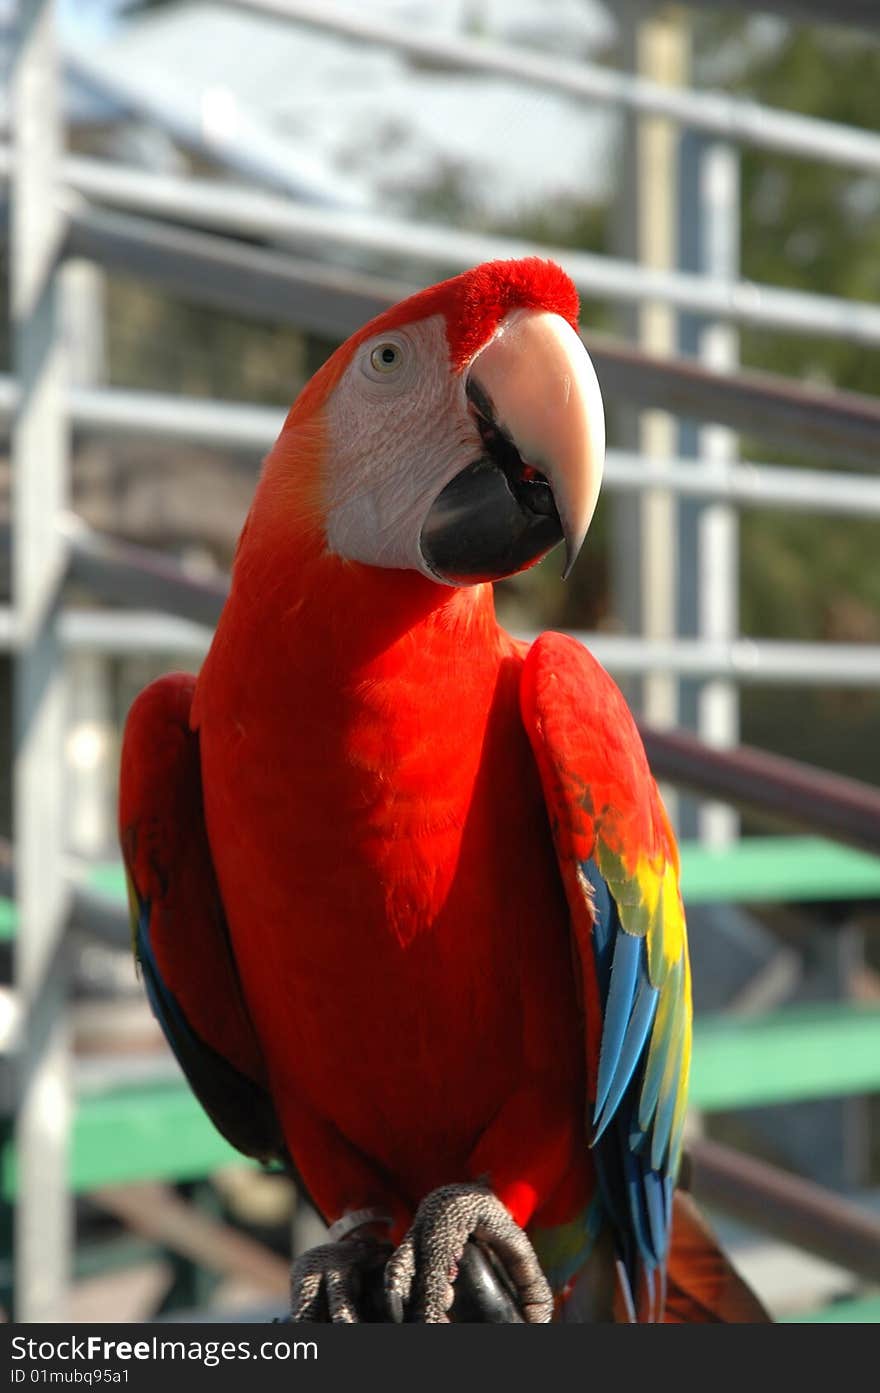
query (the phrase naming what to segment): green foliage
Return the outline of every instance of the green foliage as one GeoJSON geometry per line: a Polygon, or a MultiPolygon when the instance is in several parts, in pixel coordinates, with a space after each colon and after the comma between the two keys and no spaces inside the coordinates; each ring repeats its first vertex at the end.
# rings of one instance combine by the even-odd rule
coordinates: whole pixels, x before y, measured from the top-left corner
{"type": "MultiPolygon", "coordinates": [[[[880,301],[880,184],[839,168],[747,152],[743,155],[743,275],[749,279],[868,301],[880,301]]],[[[743,621],[746,632],[794,637],[880,640],[880,577],[876,563],[880,545],[878,524],[755,512],[744,515],[742,530],[743,621]]],[[[780,46],[761,56],[746,56],[739,86],[759,100],[863,128],[880,130],[880,46],[855,33],[794,29],[780,46]]],[[[875,392],[880,381],[880,353],[849,342],[767,334],[751,330],[742,336],[743,359],[751,365],[856,391],[875,392]]],[[[744,442],[744,453],[757,454],[758,442],[744,442]]]]}
{"type": "MultiPolygon", "coordinates": [[[[743,209],[743,273],[748,279],[872,302],[880,301],[880,180],[844,169],[746,150],[742,159],[743,209]]],[[[737,85],[760,101],[864,129],[880,131],[880,45],[856,33],[795,29],[780,47],[761,57],[753,55],[737,85]]],[[[752,331],[744,336],[743,353],[749,363],[800,376],[807,375],[858,391],[875,392],[880,378],[880,354],[843,341],[825,343],[809,338],[768,336],[752,331]]]]}
{"type": "Polygon", "coordinates": [[[108,276],[107,303],[107,358],[109,382],[113,385],[142,387],[155,391],[272,405],[288,406],[316,365],[309,362],[305,337],[296,330],[190,303],[146,288],[124,276],[108,276]]]}
{"type": "Polygon", "coordinates": [[[877,642],[880,638],[880,568],[876,563],[880,539],[876,520],[822,518],[800,513],[756,512],[747,520],[745,542],[742,628],[752,636],[877,642]],[[861,557],[875,559],[863,572],[853,574],[861,557]],[[760,574],[760,585],[755,584],[755,572],[760,574]]]}
{"type": "MultiPolygon", "coordinates": [[[[871,302],[880,301],[880,182],[846,169],[744,149],[742,157],[742,275],[749,280],[871,302]]],[[[741,521],[741,615],[743,631],[754,636],[850,642],[880,642],[880,526],[874,521],[746,509],[741,521]]],[[[778,25],[730,16],[704,21],[697,29],[697,67],[707,81],[717,82],[720,52],[728,65],[725,86],[767,104],[870,130],[880,130],[880,45],[862,32],[778,25]]],[[[742,694],[742,727],[745,740],[863,778],[880,778],[880,700],[875,693],[834,690],[830,682],[827,690],[745,688],[742,694]]],[[[741,333],[742,359],[750,366],[843,389],[876,394],[880,380],[880,354],[850,342],[751,330],[741,333]]],[[[798,452],[772,449],[760,440],[742,440],[742,454],[749,458],[776,459],[809,468],[811,460],[798,452]]]]}

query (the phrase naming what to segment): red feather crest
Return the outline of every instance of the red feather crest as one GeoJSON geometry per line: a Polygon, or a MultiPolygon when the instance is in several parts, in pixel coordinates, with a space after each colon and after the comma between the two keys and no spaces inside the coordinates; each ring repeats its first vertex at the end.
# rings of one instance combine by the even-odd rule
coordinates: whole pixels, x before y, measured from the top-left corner
{"type": "Polygon", "coordinates": [[[577,331],[579,310],[578,292],[569,276],[554,262],[535,257],[514,260],[488,262],[441,284],[428,293],[438,297],[436,307],[445,312],[450,355],[455,367],[462,367],[486,343],[502,319],[511,311],[518,308],[542,310],[559,314],[577,331]]]}

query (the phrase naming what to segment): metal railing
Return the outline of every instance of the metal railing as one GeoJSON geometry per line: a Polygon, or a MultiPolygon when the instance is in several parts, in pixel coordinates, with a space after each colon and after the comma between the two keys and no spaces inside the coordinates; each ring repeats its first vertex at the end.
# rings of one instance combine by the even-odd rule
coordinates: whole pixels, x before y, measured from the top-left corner
{"type": "MultiPolygon", "coordinates": [[[[59,616],[58,635],[64,647],[106,653],[186,654],[198,658],[206,653],[229,588],[227,577],[195,577],[167,555],[94,532],[72,514],[62,521],[60,529],[66,541],[70,578],[90,589],[97,598],[127,606],[124,611],[78,608],[59,616]]],[[[685,639],[662,641],[574,630],[572,635],[587,645],[600,661],[619,676],[661,669],[689,677],[733,676],[739,683],[825,685],[844,687],[872,687],[880,685],[880,647],[865,644],[825,643],[740,639],[727,643],[685,639]]],[[[15,649],[21,640],[13,611],[0,609],[0,648],[15,649]]]]}
{"type": "MultiPolygon", "coordinates": [[[[816,469],[805,470],[744,461],[731,465],[721,473],[693,467],[699,459],[647,459],[634,453],[608,448],[603,486],[609,492],[631,492],[659,486],[684,497],[731,502],[738,506],[803,511],[865,518],[880,517],[880,480],[866,475],[816,469]]],[[[220,452],[252,455],[255,467],[273,444],[284,421],[285,409],[118,388],[71,387],[67,394],[68,418],[73,429],[91,438],[117,440],[132,439],[201,446],[220,452]]],[[[875,424],[872,399],[852,397],[849,402],[867,428],[864,446],[880,464],[880,410],[875,424]],[[871,432],[876,429],[876,443],[871,445],[871,432]]],[[[816,450],[815,431],[828,394],[799,393],[805,430],[816,450]]],[[[0,375],[0,436],[11,424],[19,397],[14,379],[0,375]]],[[[783,386],[766,375],[752,392],[753,409],[770,402],[783,386]]],[[[739,387],[745,399],[750,389],[741,376],[721,379],[729,389],[739,387]]],[[[604,370],[603,356],[614,352],[601,341],[589,345],[604,370]]],[[[836,399],[833,410],[841,421],[854,419],[844,415],[847,403],[836,399]]],[[[722,407],[712,419],[727,415],[722,407]]],[[[629,398],[639,399],[638,388],[629,398]]],[[[788,392],[789,405],[796,395],[788,392]]]]}
{"type": "MultiPolygon", "coordinates": [[[[396,259],[429,269],[432,280],[440,267],[451,273],[488,260],[534,254],[534,244],[522,239],[464,231],[343,209],[326,210],[267,193],[204,180],[152,173],[78,156],[68,156],[61,165],[64,186],[98,204],[243,237],[257,237],[310,248],[396,259]]],[[[541,252],[562,264],[582,293],[620,304],[661,301],[677,311],[786,332],[841,338],[870,347],[880,346],[880,307],[867,303],[746,282],[729,283],[683,272],[655,270],[607,256],[542,245],[541,252]]],[[[8,148],[0,148],[0,178],[8,176],[12,161],[8,148]]]]}

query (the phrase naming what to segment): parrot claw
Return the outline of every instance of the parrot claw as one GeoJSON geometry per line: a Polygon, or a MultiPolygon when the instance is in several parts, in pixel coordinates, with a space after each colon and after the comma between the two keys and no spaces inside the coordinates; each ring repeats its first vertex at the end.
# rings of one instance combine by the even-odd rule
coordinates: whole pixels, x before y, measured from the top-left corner
{"type": "Polygon", "coordinates": [[[310,1322],[352,1323],[381,1318],[379,1313],[364,1313],[365,1299],[369,1304],[370,1278],[373,1271],[382,1264],[391,1246],[368,1236],[357,1236],[321,1245],[309,1250],[295,1261],[291,1270],[291,1309],[289,1319],[291,1323],[310,1322]]]}
{"type": "Polygon", "coordinates": [[[509,1317],[531,1323],[548,1323],[552,1317],[553,1297],[530,1242],[498,1198],[485,1186],[452,1184],[433,1191],[420,1205],[411,1228],[385,1266],[385,1296],[390,1317],[397,1322],[448,1323],[455,1296],[454,1286],[469,1239],[473,1238],[482,1249],[488,1250],[510,1282],[520,1312],[509,1317]]]}

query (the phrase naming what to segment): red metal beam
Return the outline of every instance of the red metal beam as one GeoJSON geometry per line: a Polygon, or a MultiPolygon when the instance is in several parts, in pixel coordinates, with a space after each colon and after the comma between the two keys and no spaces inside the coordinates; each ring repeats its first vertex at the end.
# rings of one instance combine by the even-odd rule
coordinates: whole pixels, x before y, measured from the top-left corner
{"type": "Polygon", "coordinates": [[[699,1201],[852,1272],[870,1282],[880,1283],[880,1219],[816,1184],[753,1157],[708,1140],[699,1140],[688,1148],[690,1173],[688,1187],[699,1201]]]}
{"type": "Polygon", "coordinates": [[[654,775],[702,795],[720,799],[793,828],[808,830],[871,852],[880,853],[880,791],[872,786],[745,745],[732,750],[718,750],[683,731],[660,731],[644,725],[640,730],[654,775]]]}

